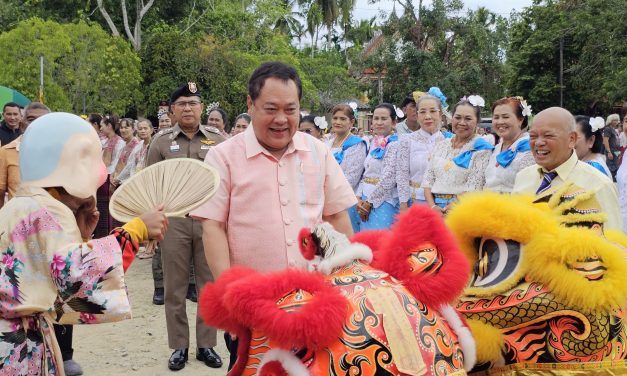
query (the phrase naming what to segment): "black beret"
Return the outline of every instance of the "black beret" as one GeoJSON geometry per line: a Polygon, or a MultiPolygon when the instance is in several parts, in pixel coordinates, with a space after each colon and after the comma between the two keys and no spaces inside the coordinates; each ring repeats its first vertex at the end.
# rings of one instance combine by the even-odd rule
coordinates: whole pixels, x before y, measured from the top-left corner
{"type": "Polygon", "coordinates": [[[158,106],[161,107],[165,107],[169,106],[170,102],[169,104],[168,100],[160,100],[158,106]]]}
{"type": "Polygon", "coordinates": [[[197,86],[195,82],[189,82],[184,84],[172,93],[170,100],[171,104],[175,102],[179,97],[183,96],[188,97],[195,96],[200,97],[200,91],[197,86]]]}

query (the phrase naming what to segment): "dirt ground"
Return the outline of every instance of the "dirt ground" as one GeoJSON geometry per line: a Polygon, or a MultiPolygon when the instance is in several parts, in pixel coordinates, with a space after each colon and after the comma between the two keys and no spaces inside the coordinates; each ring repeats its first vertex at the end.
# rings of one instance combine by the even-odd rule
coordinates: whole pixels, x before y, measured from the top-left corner
{"type": "Polygon", "coordinates": [[[190,328],[190,348],[189,361],[183,370],[175,372],[169,370],[166,365],[172,350],[168,349],[164,306],[156,306],[152,304],[153,286],[151,270],[151,259],[136,259],[128,271],[126,277],[133,313],[133,319],[111,324],[87,325],[75,325],[73,341],[74,358],[82,367],[86,376],[134,375],[140,376],[157,375],[206,375],[211,376],[226,375],[228,354],[222,338],[222,332],[218,332],[218,345],[216,350],[222,357],[224,364],[221,369],[211,369],[195,358],[195,320],[196,304],[187,300],[187,311],[190,328]]]}

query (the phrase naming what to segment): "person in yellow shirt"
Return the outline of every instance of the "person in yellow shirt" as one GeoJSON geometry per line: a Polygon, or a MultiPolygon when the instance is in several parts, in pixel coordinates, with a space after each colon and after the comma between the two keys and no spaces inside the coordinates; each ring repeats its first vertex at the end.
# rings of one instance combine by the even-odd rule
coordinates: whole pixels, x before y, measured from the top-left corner
{"type": "Polygon", "coordinates": [[[536,164],[523,169],[517,174],[513,192],[536,194],[541,199],[551,195],[567,183],[572,183],[574,189],[584,190],[593,194],[590,200],[594,201],[607,216],[605,227],[614,229],[622,230],[622,220],[616,187],[609,178],[585,162],[579,161],[574,150],[577,138],[575,118],[567,110],[557,107],[553,107],[542,111],[536,116],[529,132],[531,150],[535,160],[536,164]]]}

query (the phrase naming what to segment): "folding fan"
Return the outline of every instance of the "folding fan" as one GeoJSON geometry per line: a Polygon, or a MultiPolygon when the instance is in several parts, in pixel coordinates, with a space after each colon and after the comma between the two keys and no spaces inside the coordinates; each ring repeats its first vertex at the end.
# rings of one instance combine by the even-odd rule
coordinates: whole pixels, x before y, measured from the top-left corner
{"type": "Polygon", "coordinates": [[[220,178],[216,169],[198,160],[186,158],[177,158],[162,161],[143,169],[130,178],[115,191],[111,198],[109,206],[111,216],[121,222],[127,222],[133,218],[139,216],[161,204],[165,205],[164,211],[167,217],[182,217],[203,204],[213,196],[219,185],[220,178]]]}

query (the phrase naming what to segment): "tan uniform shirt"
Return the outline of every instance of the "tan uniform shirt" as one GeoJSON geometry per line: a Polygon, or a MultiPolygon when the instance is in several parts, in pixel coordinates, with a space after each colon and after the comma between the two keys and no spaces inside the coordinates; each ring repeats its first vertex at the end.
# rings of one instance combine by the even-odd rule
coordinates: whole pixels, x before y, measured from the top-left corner
{"type": "MultiPolygon", "coordinates": [[[[20,182],[19,159],[18,149],[21,137],[0,148],[0,191],[8,192],[9,199],[15,196],[16,189],[20,182]]],[[[2,196],[0,200],[5,199],[2,196]]]]}
{"type": "Polygon", "coordinates": [[[198,131],[191,140],[184,134],[178,124],[172,127],[160,130],[155,136],[149,148],[145,165],[149,166],[153,164],[167,159],[178,158],[192,158],[203,161],[209,149],[225,140],[218,132],[217,128],[206,126],[200,126],[198,131]]]}

